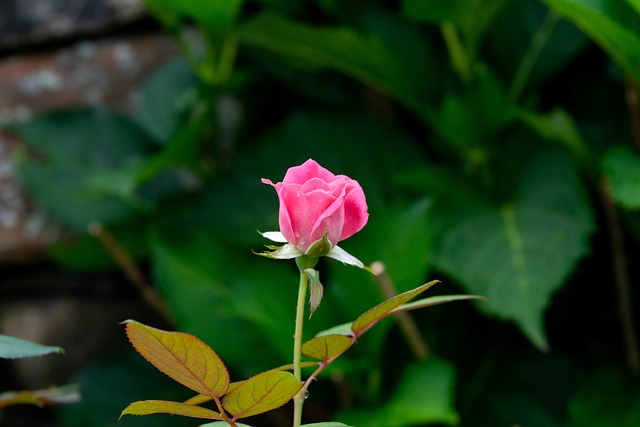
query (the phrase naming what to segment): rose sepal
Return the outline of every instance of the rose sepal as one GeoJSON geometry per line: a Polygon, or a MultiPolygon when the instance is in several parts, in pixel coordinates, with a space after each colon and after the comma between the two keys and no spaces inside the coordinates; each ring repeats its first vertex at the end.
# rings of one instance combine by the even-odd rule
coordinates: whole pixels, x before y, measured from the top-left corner
{"type": "Polygon", "coordinates": [[[344,264],[354,266],[368,271],[373,273],[371,269],[363,264],[361,261],[338,246],[335,246],[326,256],[341,262],[344,264]]]}
{"type": "Polygon", "coordinates": [[[282,246],[266,245],[264,246],[270,251],[262,252],[256,252],[257,255],[263,256],[268,258],[277,259],[292,259],[297,258],[305,254],[290,244],[286,244],[282,246]]]}
{"type": "Polygon", "coordinates": [[[329,233],[325,232],[322,238],[316,241],[310,246],[305,253],[308,257],[313,258],[319,258],[323,256],[327,256],[332,250],[332,245],[328,238],[328,234],[329,233]]]}

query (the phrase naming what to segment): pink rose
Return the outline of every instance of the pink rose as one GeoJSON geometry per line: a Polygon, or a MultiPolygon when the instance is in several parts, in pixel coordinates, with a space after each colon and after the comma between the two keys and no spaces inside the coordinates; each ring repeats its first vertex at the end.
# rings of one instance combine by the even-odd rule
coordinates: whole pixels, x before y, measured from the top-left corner
{"type": "Polygon", "coordinates": [[[358,182],[344,175],[335,175],[310,158],[301,165],[288,169],[282,182],[274,184],[269,179],[262,179],[263,183],[271,185],[275,188],[280,201],[279,216],[280,231],[288,243],[305,254],[312,244],[322,239],[325,233],[333,249],[338,242],[348,238],[363,228],[368,219],[367,206],[364,193],[358,182]]]}

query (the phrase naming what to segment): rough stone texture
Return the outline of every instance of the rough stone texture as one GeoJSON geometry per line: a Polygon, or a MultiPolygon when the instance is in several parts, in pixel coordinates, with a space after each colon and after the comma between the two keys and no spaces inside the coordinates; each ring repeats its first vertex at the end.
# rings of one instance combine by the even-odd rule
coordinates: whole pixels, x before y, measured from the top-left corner
{"type": "Polygon", "coordinates": [[[34,44],[49,43],[53,40],[91,34],[136,21],[144,17],[145,13],[141,0],[49,0],[43,1],[21,0],[2,0],[0,12],[0,50],[20,48],[34,44]]]}
{"type": "MultiPolygon", "coordinates": [[[[156,68],[178,54],[177,48],[167,36],[157,34],[123,38],[113,38],[96,41],[82,41],[61,49],[9,57],[0,61],[0,125],[26,118],[38,112],[62,108],[107,105],[129,114],[134,114],[140,89],[143,83],[156,68]]],[[[31,207],[17,179],[11,158],[13,150],[21,143],[5,133],[0,132],[0,263],[13,262],[24,262],[40,258],[45,247],[60,237],[60,229],[31,207]]]]}

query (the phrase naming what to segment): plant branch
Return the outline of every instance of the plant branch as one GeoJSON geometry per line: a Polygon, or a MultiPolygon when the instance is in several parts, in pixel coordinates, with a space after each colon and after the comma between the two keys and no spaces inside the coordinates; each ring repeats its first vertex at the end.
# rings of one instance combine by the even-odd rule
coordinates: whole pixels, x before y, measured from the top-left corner
{"type": "Polygon", "coordinates": [[[631,302],[631,287],[627,271],[627,261],[623,243],[623,237],[617,210],[610,196],[606,183],[602,182],[600,188],[600,194],[604,210],[604,214],[609,232],[614,279],[616,287],[617,299],[623,338],[626,351],[627,362],[631,371],[636,375],[640,374],[640,353],[636,339],[636,333],[634,317],[631,302]]]}
{"type": "MultiPolygon", "coordinates": [[[[415,321],[411,315],[405,312],[400,312],[393,315],[396,320],[416,359],[421,360],[426,360],[430,354],[429,346],[420,333],[415,321]]],[[[388,274],[386,273],[384,264],[379,260],[371,264],[371,269],[374,273],[377,282],[385,298],[389,299],[397,295],[397,290],[388,274]]]]}
{"type": "Polygon", "coordinates": [[[111,256],[147,304],[173,324],[170,313],[165,303],[155,290],[151,283],[145,277],[139,268],[134,258],[124,246],[118,241],[114,235],[104,228],[102,224],[94,222],[89,225],[88,229],[88,233],[96,239],[111,256]]]}

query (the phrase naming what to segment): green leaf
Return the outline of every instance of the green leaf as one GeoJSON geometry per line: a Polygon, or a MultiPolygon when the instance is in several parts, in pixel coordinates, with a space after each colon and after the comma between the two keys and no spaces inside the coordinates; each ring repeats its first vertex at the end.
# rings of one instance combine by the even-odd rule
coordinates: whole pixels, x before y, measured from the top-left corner
{"type": "Polygon", "coordinates": [[[625,148],[615,148],[606,153],[602,160],[602,170],[607,181],[609,190],[615,202],[625,208],[635,210],[640,209],[640,156],[629,149],[625,148]]]}
{"type": "Polygon", "coordinates": [[[330,335],[322,335],[306,342],[302,346],[302,353],[305,355],[321,361],[325,363],[329,360],[345,352],[354,343],[353,339],[344,335],[332,334],[330,335]]]}
{"type": "Polygon", "coordinates": [[[291,21],[272,13],[263,13],[242,25],[239,30],[240,40],[249,45],[263,48],[299,61],[304,61],[318,66],[329,67],[345,73],[397,98],[406,105],[418,111],[422,109],[423,100],[419,88],[415,87],[412,79],[408,78],[401,62],[391,49],[387,48],[378,38],[359,34],[348,28],[318,28],[291,21]]]}
{"type": "Polygon", "coordinates": [[[449,363],[432,357],[429,361],[410,365],[406,368],[395,389],[386,402],[376,407],[370,408],[345,411],[336,416],[349,424],[360,427],[402,427],[410,425],[442,424],[447,425],[458,424],[459,418],[454,408],[455,384],[455,370],[449,363]]]}
{"type": "Polygon", "coordinates": [[[403,0],[402,5],[402,14],[413,20],[435,24],[440,24],[448,21],[453,22],[464,36],[466,44],[473,57],[484,35],[507,0],[451,0],[447,1],[431,0],[403,0]]]}
{"type": "Polygon", "coordinates": [[[535,132],[545,139],[559,143],[567,147],[580,159],[584,159],[587,155],[587,146],[580,134],[577,125],[571,116],[564,110],[558,107],[545,114],[521,109],[517,114],[519,119],[521,120],[535,132]]]}
{"type": "Polygon", "coordinates": [[[640,389],[635,381],[619,369],[603,369],[590,375],[572,399],[569,405],[569,411],[571,422],[570,427],[607,427],[611,426],[622,427],[633,427],[640,424],[640,389]]]}
{"type": "Polygon", "coordinates": [[[291,373],[279,371],[269,371],[257,375],[244,382],[224,396],[222,403],[225,409],[235,417],[241,418],[248,417],[272,410],[283,405],[293,398],[302,388],[302,383],[295,378],[291,373]]]}
{"type": "Polygon", "coordinates": [[[212,33],[221,36],[225,33],[230,30],[236,19],[243,2],[242,0],[210,0],[206,1],[192,0],[145,0],[146,5],[152,10],[164,16],[168,14],[173,14],[184,18],[188,18],[202,24],[212,33]]]}
{"type": "Polygon", "coordinates": [[[489,63],[497,74],[507,77],[511,82],[509,93],[511,99],[517,100],[524,89],[531,88],[552,77],[565,66],[587,45],[588,39],[581,31],[572,24],[564,20],[556,13],[537,0],[524,0],[510,3],[489,30],[486,42],[492,48],[487,53],[489,63]]]}
{"type": "Polygon", "coordinates": [[[165,145],[177,131],[183,118],[187,113],[197,96],[196,92],[198,81],[188,64],[182,59],[177,59],[167,63],[153,73],[146,83],[142,91],[139,109],[139,121],[144,128],[154,139],[158,144],[165,145]]]}
{"type": "Polygon", "coordinates": [[[165,331],[147,326],[129,319],[126,323],[126,332],[131,343],[141,355],[163,373],[183,385],[201,394],[219,398],[228,391],[229,385],[229,374],[223,362],[211,348],[194,336],[186,333],[165,331]]]}
{"type": "Polygon", "coordinates": [[[422,293],[439,282],[436,280],[425,284],[415,289],[408,291],[389,299],[366,312],[357,318],[353,323],[351,328],[355,335],[358,336],[365,332],[381,319],[390,315],[393,310],[422,293]]]}
{"type": "Polygon", "coordinates": [[[634,76],[636,80],[640,80],[640,38],[637,33],[618,22],[604,10],[604,6],[606,2],[586,0],[543,0],[548,6],[576,25],[604,49],[613,60],[627,73],[634,76]]]}
{"type": "Polygon", "coordinates": [[[32,357],[45,355],[53,353],[64,353],[63,349],[59,347],[42,345],[29,341],[5,335],[0,335],[0,358],[7,359],[12,359],[32,357]]]}
{"type": "Polygon", "coordinates": [[[35,202],[49,211],[66,224],[78,231],[84,232],[91,222],[112,223],[129,219],[140,212],[147,205],[133,193],[138,168],[148,156],[151,148],[149,140],[134,123],[117,113],[102,109],[66,111],[44,114],[23,122],[12,125],[11,129],[25,142],[30,152],[35,152],[35,156],[29,156],[23,153],[18,159],[18,169],[20,177],[35,202]]]}
{"type": "Polygon", "coordinates": [[[542,152],[532,158],[524,170],[514,198],[508,203],[498,207],[487,202],[474,204],[454,212],[445,208],[433,216],[442,232],[436,254],[436,261],[441,268],[456,278],[472,293],[487,296],[488,302],[479,307],[494,315],[514,321],[536,346],[545,349],[547,345],[542,321],[545,309],[552,295],[562,284],[577,262],[589,249],[588,239],[594,227],[592,215],[581,190],[577,175],[566,156],[551,152],[542,152]]]}
{"type": "Polygon", "coordinates": [[[209,409],[194,405],[177,402],[158,400],[147,400],[132,403],[122,411],[121,415],[146,415],[163,413],[166,414],[178,415],[187,417],[209,419],[222,419],[220,414],[209,409]]]}

